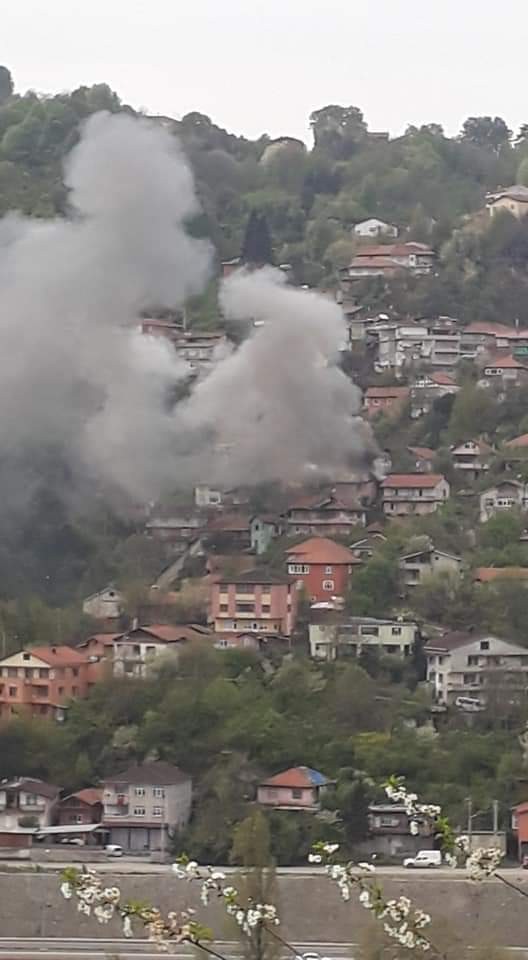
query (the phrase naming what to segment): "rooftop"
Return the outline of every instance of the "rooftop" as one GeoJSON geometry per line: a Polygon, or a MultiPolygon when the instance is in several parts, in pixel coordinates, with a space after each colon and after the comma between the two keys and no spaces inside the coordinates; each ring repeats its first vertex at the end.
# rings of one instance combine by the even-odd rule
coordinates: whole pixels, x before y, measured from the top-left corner
{"type": "Polygon", "coordinates": [[[416,447],[412,446],[408,447],[408,451],[413,455],[420,459],[427,460],[433,460],[436,455],[436,451],[430,448],[424,447],[416,447]]]}
{"type": "Polygon", "coordinates": [[[52,666],[57,666],[76,665],[87,662],[86,655],[69,646],[62,645],[60,646],[37,646],[29,648],[28,652],[38,658],[52,666]]]}
{"type": "Polygon", "coordinates": [[[473,579],[480,582],[485,583],[492,582],[498,580],[528,580],[528,568],[516,566],[506,566],[504,567],[477,567],[473,573],[473,579]]]}
{"type": "Polygon", "coordinates": [[[36,778],[15,778],[0,781],[0,790],[10,789],[24,791],[39,796],[43,796],[49,799],[54,799],[60,792],[60,788],[36,778]]]}
{"type": "Polygon", "coordinates": [[[90,788],[85,788],[78,791],[65,797],[64,800],[69,800],[74,799],[91,806],[102,802],[103,798],[103,792],[102,788],[96,788],[92,787],[90,788]]]}
{"type": "Polygon", "coordinates": [[[432,474],[411,473],[407,474],[389,474],[382,482],[382,487],[387,488],[416,488],[414,489],[425,488],[434,489],[440,482],[445,480],[444,476],[440,474],[432,474]]]}
{"type": "Polygon", "coordinates": [[[146,784],[155,786],[159,785],[162,786],[179,784],[187,782],[191,779],[189,775],[185,773],[176,766],[162,761],[155,761],[131,766],[125,771],[121,773],[117,773],[107,778],[106,782],[111,783],[146,784]]]}
{"type": "Polygon", "coordinates": [[[290,548],[286,551],[290,561],[300,557],[303,562],[317,564],[356,564],[361,563],[348,548],[330,539],[323,537],[313,537],[299,544],[290,548]]]}
{"type": "Polygon", "coordinates": [[[409,387],[396,385],[392,386],[368,386],[365,392],[366,399],[375,398],[397,398],[406,399],[410,393],[409,387]]]}
{"type": "Polygon", "coordinates": [[[268,779],[261,782],[260,786],[284,787],[288,788],[299,789],[324,786],[331,782],[325,775],[313,769],[306,766],[299,766],[290,768],[268,779]]]}
{"type": "Polygon", "coordinates": [[[528,433],[515,437],[510,440],[505,442],[504,446],[509,447],[528,447],[528,433]]]}
{"type": "Polygon", "coordinates": [[[484,369],[511,369],[528,370],[527,366],[519,361],[511,355],[507,355],[505,356],[496,356],[487,361],[484,369]]]}
{"type": "Polygon", "coordinates": [[[255,568],[252,570],[228,576],[224,575],[217,581],[223,584],[230,583],[253,584],[266,584],[283,585],[291,583],[288,576],[275,573],[265,568],[255,568]]]}

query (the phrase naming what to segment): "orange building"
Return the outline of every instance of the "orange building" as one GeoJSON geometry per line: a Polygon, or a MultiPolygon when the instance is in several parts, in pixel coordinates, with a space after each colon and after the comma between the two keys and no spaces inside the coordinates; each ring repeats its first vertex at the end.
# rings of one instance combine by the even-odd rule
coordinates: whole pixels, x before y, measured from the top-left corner
{"type": "Polygon", "coordinates": [[[0,718],[5,718],[23,711],[62,720],[69,700],[86,696],[90,688],[99,678],[100,664],[89,659],[86,654],[67,646],[42,646],[20,651],[0,660],[0,718]]]}
{"type": "Polygon", "coordinates": [[[308,597],[312,602],[331,601],[333,597],[342,597],[346,594],[350,577],[354,566],[361,565],[361,561],[345,546],[323,537],[313,537],[287,550],[288,574],[297,579],[299,585],[305,588],[308,597]]]}
{"type": "Polygon", "coordinates": [[[235,634],[252,632],[273,635],[290,636],[294,630],[297,610],[297,591],[290,577],[275,574],[267,570],[255,570],[220,579],[211,584],[210,609],[210,619],[214,624],[215,632],[235,634]]]}
{"type": "Polygon", "coordinates": [[[528,802],[523,802],[514,808],[513,815],[513,821],[512,826],[517,835],[519,861],[522,861],[524,856],[528,856],[528,802]]]}
{"type": "Polygon", "coordinates": [[[368,417],[382,413],[396,414],[400,412],[403,406],[410,397],[410,387],[394,385],[396,386],[369,386],[365,392],[364,401],[364,406],[368,417]]]}

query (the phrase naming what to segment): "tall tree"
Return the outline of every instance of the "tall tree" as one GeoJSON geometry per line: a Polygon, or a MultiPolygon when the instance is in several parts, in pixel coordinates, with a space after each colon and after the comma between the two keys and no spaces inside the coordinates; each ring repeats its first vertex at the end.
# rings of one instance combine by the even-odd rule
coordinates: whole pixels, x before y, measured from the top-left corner
{"type": "MultiPolygon", "coordinates": [[[[268,822],[262,811],[257,810],[238,825],[234,832],[233,843],[230,860],[245,869],[243,875],[238,877],[235,885],[240,892],[242,902],[246,901],[248,906],[252,903],[271,904],[276,905],[276,881],[274,865],[271,854],[271,836],[268,822]]],[[[259,924],[248,933],[240,932],[244,957],[248,960],[276,960],[280,953],[280,941],[259,924]]]]}
{"type": "Polygon", "coordinates": [[[314,147],[325,151],[337,159],[343,159],[355,152],[357,145],[363,141],[367,132],[367,127],[362,112],[358,107],[352,106],[345,107],[333,104],[312,112],[310,116],[310,124],[314,138],[314,147]]]}
{"type": "Polygon", "coordinates": [[[12,95],[14,90],[14,86],[11,73],[7,67],[0,65],[0,104],[6,102],[12,95]]]}
{"type": "Polygon", "coordinates": [[[461,133],[461,139],[482,147],[491,149],[497,154],[503,146],[509,142],[512,134],[504,120],[500,117],[482,116],[484,117],[470,117],[464,122],[461,133]]]}
{"type": "Polygon", "coordinates": [[[272,246],[270,232],[266,216],[256,210],[252,210],[249,217],[242,246],[241,259],[243,263],[254,266],[261,266],[273,263],[272,246]]]}

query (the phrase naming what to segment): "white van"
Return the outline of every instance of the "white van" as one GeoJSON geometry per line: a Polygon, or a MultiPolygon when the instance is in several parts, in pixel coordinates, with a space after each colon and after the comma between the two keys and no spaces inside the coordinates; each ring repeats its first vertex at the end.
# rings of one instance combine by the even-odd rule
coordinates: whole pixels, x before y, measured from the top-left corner
{"type": "Polygon", "coordinates": [[[114,844],[107,844],[104,849],[105,849],[105,854],[110,857],[119,857],[123,856],[123,849],[120,845],[114,844]]]}
{"type": "Polygon", "coordinates": [[[480,700],[481,699],[464,696],[458,696],[455,700],[455,706],[458,708],[468,712],[479,712],[484,709],[480,700]]]}
{"type": "Polygon", "coordinates": [[[440,867],[442,863],[442,856],[441,851],[435,850],[420,850],[415,857],[411,857],[404,859],[403,866],[407,868],[433,868],[440,867]]]}

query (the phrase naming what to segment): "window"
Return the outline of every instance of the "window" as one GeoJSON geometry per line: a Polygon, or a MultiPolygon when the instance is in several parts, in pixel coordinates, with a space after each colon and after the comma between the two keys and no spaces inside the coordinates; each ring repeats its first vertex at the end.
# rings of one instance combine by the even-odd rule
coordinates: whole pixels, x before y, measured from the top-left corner
{"type": "MultiPolygon", "coordinates": [[[[72,696],[77,696],[79,691],[79,689],[77,686],[73,686],[72,689],[72,696]]],[[[48,689],[46,688],[45,688],[46,690],[48,689]]]]}
{"type": "Polygon", "coordinates": [[[261,607],[261,611],[262,615],[270,614],[271,609],[269,604],[262,604],[261,607]]]}
{"type": "Polygon", "coordinates": [[[476,674],[474,673],[463,674],[463,684],[466,685],[474,685],[476,682],[476,674]]]}
{"type": "Polygon", "coordinates": [[[23,660],[27,661],[30,660],[30,654],[28,653],[23,653],[23,660]]]}
{"type": "Polygon", "coordinates": [[[60,686],[59,688],[58,686],[58,692],[59,696],[63,695],[64,693],[64,687],[60,686]]]}
{"type": "Polygon", "coordinates": [[[484,651],[490,649],[490,645],[488,640],[482,640],[480,643],[480,650],[484,651]]]}
{"type": "Polygon", "coordinates": [[[288,566],[288,573],[293,575],[306,574],[310,573],[310,568],[308,564],[290,563],[288,566]]]}
{"type": "Polygon", "coordinates": [[[332,580],[323,580],[322,586],[323,590],[328,591],[333,591],[334,589],[334,581],[332,580]]]}
{"type": "Polygon", "coordinates": [[[291,793],[292,799],[302,799],[303,792],[302,789],[294,788],[292,788],[291,793]]]}
{"type": "Polygon", "coordinates": [[[47,678],[49,675],[49,669],[47,668],[40,668],[39,671],[39,677],[42,678],[47,678]]]}
{"type": "Polygon", "coordinates": [[[74,677],[78,677],[79,673],[79,669],[74,667],[73,669],[72,667],[72,674],[74,677]]]}
{"type": "Polygon", "coordinates": [[[470,666],[478,666],[479,657],[477,656],[468,656],[467,659],[467,665],[470,666]]]}
{"type": "Polygon", "coordinates": [[[246,603],[240,602],[236,604],[236,614],[248,613],[255,614],[255,607],[254,603],[246,603]]]}
{"type": "Polygon", "coordinates": [[[325,571],[324,569],[325,575],[330,575],[333,573],[333,569],[331,565],[327,565],[329,566],[325,566],[325,571]]]}
{"type": "Polygon", "coordinates": [[[222,613],[228,613],[228,604],[226,603],[221,603],[219,606],[219,612],[222,613]]]}
{"type": "Polygon", "coordinates": [[[27,679],[31,679],[33,675],[33,670],[30,668],[25,668],[24,674],[27,679]]]}
{"type": "Polygon", "coordinates": [[[136,816],[145,816],[145,808],[143,807],[134,807],[133,810],[133,815],[136,816]]]}
{"type": "Polygon", "coordinates": [[[391,632],[393,636],[401,636],[402,632],[402,628],[400,627],[392,627],[391,632]]]}
{"type": "Polygon", "coordinates": [[[144,797],[145,795],[145,788],[141,786],[137,786],[139,787],[135,787],[134,794],[137,797],[144,797]]]}
{"type": "Polygon", "coordinates": [[[10,677],[16,677],[17,675],[17,668],[13,667],[8,667],[7,676],[10,677]]]}
{"type": "Polygon", "coordinates": [[[365,626],[360,626],[359,631],[360,635],[365,636],[379,636],[379,628],[376,626],[363,625],[365,626]]]}
{"type": "Polygon", "coordinates": [[[163,807],[158,806],[154,806],[152,809],[153,816],[158,817],[163,817],[164,815],[164,811],[163,807]]]}
{"type": "Polygon", "coordinates": [[[154,787],[153,790],[153,797],[156,798],[164,798],[165,796],[165,791],[163,787],[154,787]]]}
{"type": "Polygon", "coordinates": [[[17,687],[9,687],[9,696],[14,697],[16,697],[17,693],[17,687]]]}

